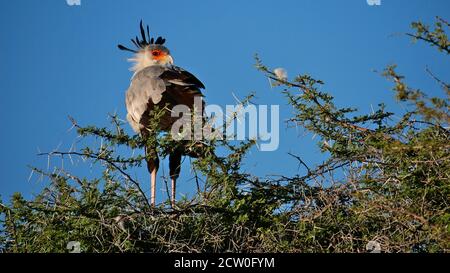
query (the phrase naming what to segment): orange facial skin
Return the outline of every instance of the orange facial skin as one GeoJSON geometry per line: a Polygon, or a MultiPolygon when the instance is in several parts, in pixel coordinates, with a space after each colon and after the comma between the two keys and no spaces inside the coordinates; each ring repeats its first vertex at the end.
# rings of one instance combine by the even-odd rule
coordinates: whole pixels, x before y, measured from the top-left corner
{"type": "Polygon", "coordinates": [[[166,58],[167,54],[166,52],[156,49],[155,49],[151,51],[152,57],[154,59],[158,61],[160,61],[166,58]]]}

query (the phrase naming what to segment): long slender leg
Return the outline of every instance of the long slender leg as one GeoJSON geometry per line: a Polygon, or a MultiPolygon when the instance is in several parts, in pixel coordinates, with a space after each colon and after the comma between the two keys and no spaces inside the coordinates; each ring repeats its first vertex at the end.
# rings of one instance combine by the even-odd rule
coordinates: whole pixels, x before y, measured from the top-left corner
{"type": "Polygon", "coordinates": [[[171,204],[172,208],[175,207],[175,203],[176,199],[175,201],[176,191],[176,179],[172,178],[171,181],[171,204]]]}
{"type": "Polygon", "coordinates": [[[157,170],[155,167],[151,173],[151,203],[152,207],[154,207],[156,202],[156,180],[157,170]]]}
{"type": "Polygon", "coordinates": [[[151,175],[151,204],[154,208],[156,201],[156,179],[157,173],[159,166],[159,159],[157,155],[155,150],[150,148],[146,147],[145,152],[146,152],[146,156],[147,166],[148,170],[151,175]]]}
{"type": "Polygon", "coordinates": [[[176,181],[179,176],[181,167],[180,165],[181,163],[181,159],[182,155],[180,151],[176,151],[169,155],[169,168],[171,180],[171,206],[173,207],[175,206],[176,196],[176,181]]]}

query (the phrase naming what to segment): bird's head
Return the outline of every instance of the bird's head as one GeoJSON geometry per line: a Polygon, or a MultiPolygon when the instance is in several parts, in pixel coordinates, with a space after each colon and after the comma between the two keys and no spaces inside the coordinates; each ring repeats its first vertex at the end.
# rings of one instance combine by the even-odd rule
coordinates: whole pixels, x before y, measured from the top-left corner
{"type": "Polygon", "coordinates": [[[119,44],[118,47],[121,50],[129,51],[135,53],[133,57],[129,59],[134,64],[131,70],[136,72],[146,67],[153,65],[169,65],[173,64],[173,59],[171,55],[169,50],[163,45],[165,43],[165,39],[161,37],[155,39],[150,37],[148,25],[145,32],[143,24],[141,19],[140,26],[141,38],[140,40],[137,35],[134,39],[131,39],[132,43],[136,46],[136,50],[131,49],[119,44]]]}

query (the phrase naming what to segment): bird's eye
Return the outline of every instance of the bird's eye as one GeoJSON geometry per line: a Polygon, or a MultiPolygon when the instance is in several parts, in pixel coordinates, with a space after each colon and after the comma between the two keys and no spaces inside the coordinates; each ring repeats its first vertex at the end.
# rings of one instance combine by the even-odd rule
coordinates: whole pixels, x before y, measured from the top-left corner
{"type": "Polygon", "coordinates": [[[155,56],[159,56],[160,54],[160,52],[158,51],[152,51],[152,55],[155,56]]]}

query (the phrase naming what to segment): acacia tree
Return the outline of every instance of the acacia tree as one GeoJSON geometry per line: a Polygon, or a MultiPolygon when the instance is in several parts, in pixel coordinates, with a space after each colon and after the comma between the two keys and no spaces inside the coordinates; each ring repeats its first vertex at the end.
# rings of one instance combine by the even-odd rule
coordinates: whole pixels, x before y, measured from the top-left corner
{"type": "MultiPolygon", "coordinates": [[[[111,116],[111,127],[80,126],[72,120],[80,136],[88,141],[86,147],[76,150],[50,152],[49,156],[80,157],[91,162],[103,172],[100,177],[93,179],[82,178],[60,167],[49,173],[38,169],[33,170],[48,178],[48,186],[32,200],[26,200],[17,192],[8,203],[0,204],[2,227],[0,235],[0,248],[5,252],[65,252],[68,241],[78,241],[83,252],[267,252],[367,252],[371,242],[386,252],[448,252],[450,240],[450,192],[449,85],[427,70],[442,90],[443,96],[429,98],[424,92],[410,87],[395,66],[388,66],[382,74],[394,84],[393,91],[399,103],[404,104],[407,110],[397,122],[392,119],[393,113],[387,111],[382,103],[374,113],[359,115],[354,108],[339,108],[334,103],[334,98],[323,90],[324,83],[308,75],[299,75],[292,82],[278,77],[256,57],[256,67],[283,89],[283,94],[296,111],[289,121],[316,135],[320,149],[327,155],[327,160],[316,166],[308,166],[302,158],[292,155],[304,167],[296,176],[258,177],[244,171],[241,165],[255,141],[232,142],[218,139],[208,140],[198,152],[203,156],[193,161],[194,179],[198,192],[191,198],[183,199],[172,209],[167,202],[152,208],[139,184],[129,172],[132,168],[140,167],[145,157],[124,155],[123,150],[142,148],[149,140],[158,142],[158,152],[162,157],[178,144],[167,134],[162,134],[153,139],[127,135],[122,128],[123,124],[117,117],[111,116]],[[102,138],[100,147],[92,146],[91,138],[102,138]]],[[[416,32],[408,35],[435,47],[447,57],[450,45],[445,32],[450,24],[438,17],[433,29],[417,21],[411,25],[416,32]]],[[[155,112],[152,119],[157,127],[159,114],[155,112]]],[[[193,141],[192,149],[199,148],[193,141]]],[[[249,103],[250,96],[242,104],[249,103]]]]}

